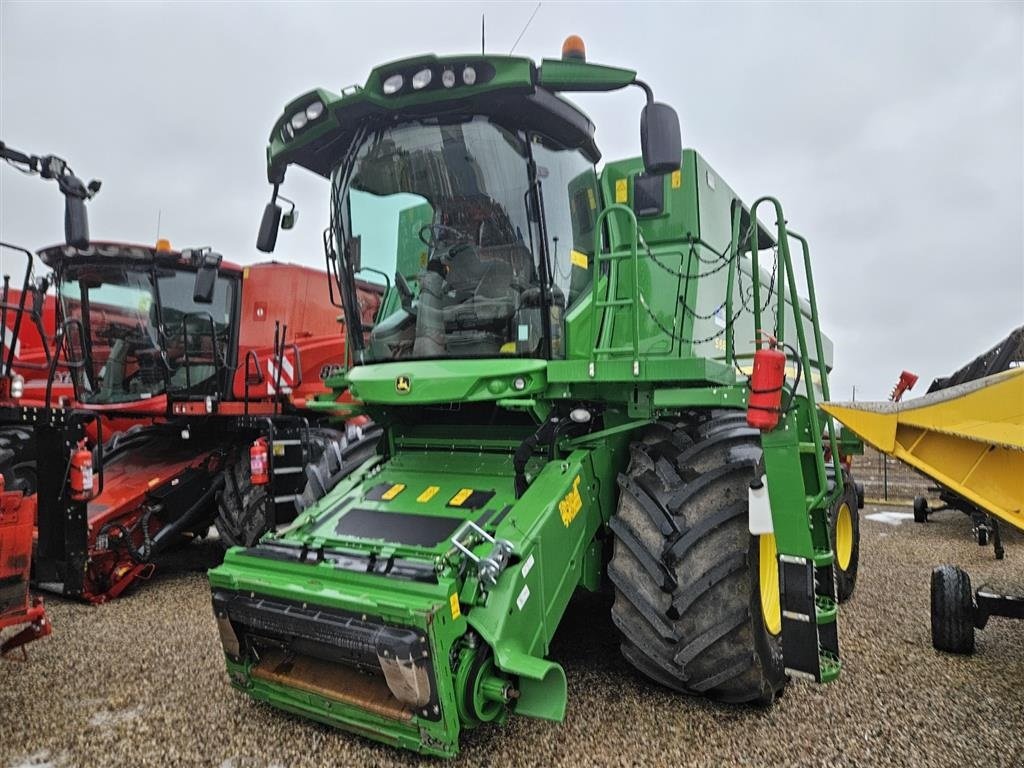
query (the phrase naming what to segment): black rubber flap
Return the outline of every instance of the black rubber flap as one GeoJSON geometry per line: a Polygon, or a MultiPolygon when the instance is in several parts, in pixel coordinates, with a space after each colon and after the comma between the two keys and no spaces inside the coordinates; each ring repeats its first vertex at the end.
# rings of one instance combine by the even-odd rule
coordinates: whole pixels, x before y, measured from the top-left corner
{"type": "Polygon", "coordinates": [[[356,508],[351,510],[342,516],[335,529],[336,533],[341,536],[385,541],[397,544],[410,546],[431,547],[450,538],[462,522],[464,518],[431,515],[413,514],[356,508]]]}

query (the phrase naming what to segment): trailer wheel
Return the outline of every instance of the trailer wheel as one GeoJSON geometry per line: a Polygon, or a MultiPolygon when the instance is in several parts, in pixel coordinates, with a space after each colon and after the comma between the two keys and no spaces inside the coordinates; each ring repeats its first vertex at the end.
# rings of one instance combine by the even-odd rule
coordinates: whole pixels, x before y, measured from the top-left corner
{"type": "MultiPolygon", "coordinates": [[[[619,477],[621,491],[617,511],[610,524],[615,535],[614,553],[607,573],[616,591],[611,615],[622,636],[621,649],[628,661],[648,678],[676,690],[731,702],[770,703],[787,684],[782,658],[778,574],[772,537],[751,536],[748,527],[748,486],[761,453],[759,433],[729,414],[712,418],[691,431],[695,444],[680,427],[672,425],[681,439],[648,441],[642,438],[631,446],[632,457],[626,474],[619,477]]],[[[663,434],[665,424],[654,425],[663,434]]]]}
{"type": "Polygon", "coordinates": [[[834,569],[837,597],[840,603],[847,601],[853,594],[856,583],[858,570],[860,537],[857,490],[852,476],[843,470],[844,493],[835,503],[829,513],[831,543],[835,558],[834,569]]]}
{"type": "Polygon", "coordinates": [[[926,523],[928,520],[929,509],[928,508],[928,502],[926,498],[922,496],[916,496],[913,501],[913,516],[915,523],[926,523]]]}
{"type": "Polygon", "coordinates": [[[963,570],[955,566],[943,565],[933,569],[931,583],[931,625],[933,646],[938,650],[958,654],[972,654],[975,648],[975,612],[974,599],[969,575],[963,570]]]}

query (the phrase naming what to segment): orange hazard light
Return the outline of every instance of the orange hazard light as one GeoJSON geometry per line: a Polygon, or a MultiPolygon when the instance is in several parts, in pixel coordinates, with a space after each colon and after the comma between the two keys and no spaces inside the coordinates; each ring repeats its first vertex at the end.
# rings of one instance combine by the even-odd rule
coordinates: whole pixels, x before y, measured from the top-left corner
{"type": "Polygon", "coordinates": [[[586,52],[584,42],[580,36],[576,35],[569,35],[563,43],[561,54],[563,60],[571,60],[586,61],[586,52]]]}

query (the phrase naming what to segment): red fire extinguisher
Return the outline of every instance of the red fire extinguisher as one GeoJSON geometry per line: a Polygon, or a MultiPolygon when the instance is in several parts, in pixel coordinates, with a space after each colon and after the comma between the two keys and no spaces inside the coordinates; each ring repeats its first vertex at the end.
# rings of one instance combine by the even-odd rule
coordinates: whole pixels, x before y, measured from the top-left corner
{"type": "Polygon", "coordinates": [[[86,442],[83,438],[72,451],[70,470],[70,482],[72,499],[83,500],[91,494],[94,482],[93,473],[92,452],[86,448],[86,442]]]}
{"type": "Polygon", "coordinates": [[[752,371],[749,383],[750,395],[748,400],[747,419],[748,424],[763,431],[770,431],[778,425],[781,413],[781,397],[785,378],[786,356],[774,337],[769,336],[767,341],[768,345],[755,351],[752,371]]]}
{"type": "Polygon", "coordinates": [[[255,441],[250,448],[250,467],[251,481],[253,485],[266,485],[269,481],[269,470],[268,447],[266,440],[261,437],[255,441]]]}

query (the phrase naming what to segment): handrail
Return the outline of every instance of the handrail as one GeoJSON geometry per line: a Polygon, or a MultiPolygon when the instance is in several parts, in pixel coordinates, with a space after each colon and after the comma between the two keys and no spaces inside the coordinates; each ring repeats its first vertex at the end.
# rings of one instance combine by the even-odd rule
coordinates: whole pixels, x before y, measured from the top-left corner
{"type": "MultiPolygon", "coordinates": [[[[751,222],[757,222],[756,209],[763,203],[768,203],[774,208],[776,216],[778,259],[778,289],[774,334],[779,344],[784,343],[786,301],[788,292],[793,310],[801,369],[803,374],[805,395],[808,402],[808,414],[812,439],[815,446],[815,466],[818,483],[818,493],[812,498],[811,507],[817,506],[828,493],[826,473],[821,442],[822,434],[814,390],[806,336],[789,246],[789,234],[781,204],[775,197],[765,196],[756,200],[750,207],[751,222]]],[[[755,332],[763,330],[760,324],[760,305],[758,247],[758,234],[756,223],[751,229],[750,243],[754,293],[755,332]]],[[[814,302],[812,302],[812,323],[824,396],[827,390],[827,372],[824,364],[818,319],[814,302]]],[[[764,341],[759,333],[755,340],[756,348],[760,349],[764,341]]],[[[809,254],[805,242],[805,264],[809,264],[809,254]]],[[[809,268],[804,278],[810,278],[809,268]]],[[[810,291],[813,296],[813,285],[809,284],[810,291]]]]}
{"type": "MultiPolygon", "coordinates": [[[[819,318],[809,250],[809,244],[806,238],[795,232],[789,230],[789,236],[795,239],[801,244],[808,295],[808,300],[811,310],[813,325],[815,329],[815,343],[818,365],[821,372],[821,386],[823,402],[827,402],[831,400],[822,341],[818,319],[819,318]]],[[[828,433],[830,450],[838,492],[842,494],[844,483],[841,470],[839,454],[836,441],[834,420],[830,415],[826,415],[826,424],[828,433]]]]}
{"type": "Polygon", "coordinates": [[[68,353],[69,345],[66,328],[70,326],[78,327],[80,342],[84,351],[86,347],[86,335],[83,322],[77,318],[66,318],[55,332],[55,348],[48,372],[44,403],[46,407],[50,407],[54,380],[60,359],[60,352],[63,346],[65,359],[64,366],[70,370],[77,370],[84,367],[86,363],[85,358],[78,360],[71,360],[68,353]]]}
{"type": "MultiPolygon", "coordinates": [[[[4,376],[10,376],[13,372],[16,344],[19,337],[26,299],[31,289],[30,285],[33,268],[33,254],[28,250],[16,245],[0,241],[0,248],[5,248],[22,253],[26,256],[27,262],[16,312],[6,359],[0,372],[4,376]]],[[[51,357],[44,328],[41,322],[36,321],[35,325],[41,339],[46,363],[41,364],[29,363],[18,363],[23,367],[30,370],[48,370],[51,357]]],[[[0,305],[2,312],[2,321],[0,321],[0,331],[3,335],[0,345],[6,344],[6,317],[8,308],[15,309],[8,301],[9,276],[4,274],[4,283],[2,301],[0,305]]]]}
{"type": "MultiPolygon", "coordinates": [[[[639,225],[634,211],[629,206],[622,204],[613,204],[603,208],[594,224],[599,236],[594,258],[595,280],[600,278],[600,265],[603,260],[610,264],[615,259],[629,258],[632,263],[633,273],[632,296],[627,298],[631,300],[632,336],[632,348],[634,368],[634,374],[638,375],[639,349],[639,316],[636,311],[639,300],[639,225]],[[624,213],[631,224],[633,236],[628,254],[614,254],[610,246],[605,252],[604,223],[612,213],[624,213]]],[[[607,354],[613,351],[613,347],[599,345],[599,337],[607,315],[607,310],[623,299],[618,296],[618,269],[610,267],[605,292],[605,299],[599,299],[594,293],[593,308],[603,310],[600,323],[597,318],[597,312],[591,313],[592,339],[590,365],[590,375],[594,376],[594,367],[599,354],[607,354]]]]}

